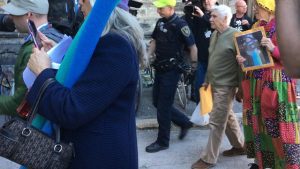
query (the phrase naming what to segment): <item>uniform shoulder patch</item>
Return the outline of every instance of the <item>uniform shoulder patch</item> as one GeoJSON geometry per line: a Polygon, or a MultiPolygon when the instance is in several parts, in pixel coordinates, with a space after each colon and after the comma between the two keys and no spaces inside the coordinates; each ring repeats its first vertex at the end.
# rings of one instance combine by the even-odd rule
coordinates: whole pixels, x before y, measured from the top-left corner
{"type": "Polygon", "coordinates": [[[181,28],[181,32],[182,32],[184,36],[189,37],[191,33],[190,28],[187,26],[185,26],[181,28]]]}

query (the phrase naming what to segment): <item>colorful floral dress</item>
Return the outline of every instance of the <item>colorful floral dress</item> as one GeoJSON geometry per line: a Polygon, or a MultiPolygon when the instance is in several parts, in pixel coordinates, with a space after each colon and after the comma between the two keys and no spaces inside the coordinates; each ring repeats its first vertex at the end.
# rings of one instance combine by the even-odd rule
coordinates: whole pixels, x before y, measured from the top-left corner
{"type": "Polygon", "coordinates": [[[243,118],[244,132],[247,151],[247,157],[256,159],[260,169],[268,168],[277,169],[300,169],[300,144],[298,111],[297,111],[295,82],[292,78],[288,77],[284,70],[280,59],[280,55],[278,50],[275,27],[275,21],[274,19],[269,22],[258,21],[253,27],[264,26],[268,38],[271,38],[273,43],[276,46],[277,56],[275,51],[271,54],[274,61],[274,67],[261,69],[246,72],[242,82],[243,92],[243,118]]]}

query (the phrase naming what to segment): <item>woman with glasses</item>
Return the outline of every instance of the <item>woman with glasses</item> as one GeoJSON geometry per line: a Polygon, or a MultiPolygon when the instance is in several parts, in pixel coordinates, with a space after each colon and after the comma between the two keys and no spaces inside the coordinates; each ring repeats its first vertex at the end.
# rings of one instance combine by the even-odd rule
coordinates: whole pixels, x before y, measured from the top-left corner
{"type": "MultiPolygon", "coordinates": [[[[283,67],[277,42],[275,16],[275,0],[256,0],[255,7],[254,5],[255,14],[258,20],[252,27],[256,27],[263,26],[266,32],[267,38],[262,38],[261,45],[265,47],[269,50],[274,61],[274,66],[270,67],[246,72],[242,82],[243,94],[243,116],[244,132],[248,158],[255,158],[255,164],[251,164],[251,169],[262,169],[266,168],[279,169],[300,169],[300,142],[299,133],[298,114],[296,100],[296,94],[295,81],[286,74],[283,67]]],[[[241,56],[237,56],[238,62],[242,64],[245,60],[245,58],[241,56]]]]}

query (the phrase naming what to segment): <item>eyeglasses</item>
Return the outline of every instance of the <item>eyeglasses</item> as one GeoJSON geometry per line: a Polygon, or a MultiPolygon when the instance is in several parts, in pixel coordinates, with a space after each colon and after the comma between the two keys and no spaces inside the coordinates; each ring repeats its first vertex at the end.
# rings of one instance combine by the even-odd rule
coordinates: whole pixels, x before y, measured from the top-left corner
{"type": "Polygon", "coordinates": [[[247,6],[246,6],[238,6],[236,7],[247,8],[247,6]]]}

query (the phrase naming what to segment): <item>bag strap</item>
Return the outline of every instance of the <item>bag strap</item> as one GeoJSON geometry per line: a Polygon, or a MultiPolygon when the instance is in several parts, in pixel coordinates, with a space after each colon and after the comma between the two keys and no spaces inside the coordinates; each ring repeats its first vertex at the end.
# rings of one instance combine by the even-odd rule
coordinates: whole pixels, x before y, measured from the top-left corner
{"type": "Polygon", "coordinates": [[[40,103],[41,98],[43,95],[47,87],[54,82],[55,82],[55,79],[54,78],[50,78],[45,81],[40,89],[37,97],[30,112],[29,111],[28,119],[27,121],[29,125],[31,125],[35,115],[38,109],[39,101],[40,103]]]}
{"type": "MultiPolygon", "coordinates": [[[[38,106],[43,95],[47,87],[51,84],[55,82],[55,80],[54,78],[50,78],[45,81],[40,89],[36,100],[35,101],[31,110],[29,113],[27,123],[28,127],[29,126],[31,125],[35,115],[38,109],[38,106]]],[[[56,144],[57,144],[54,149],[55,151],[60,152],[62,148],[62,146],[60,144],[60,127],[58,125],[54,125],[55,136],[56,144]]]]}

